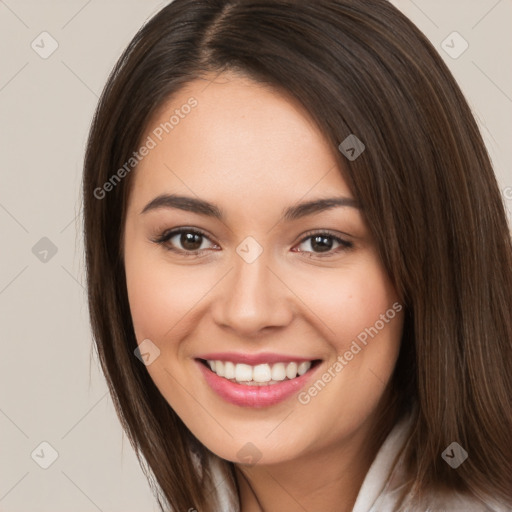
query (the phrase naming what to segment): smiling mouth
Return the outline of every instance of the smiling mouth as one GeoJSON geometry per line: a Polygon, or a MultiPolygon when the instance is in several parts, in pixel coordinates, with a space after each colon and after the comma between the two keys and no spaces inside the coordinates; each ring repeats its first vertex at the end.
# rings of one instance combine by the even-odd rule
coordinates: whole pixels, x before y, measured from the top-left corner
{"type": "Polygon", "coordinates": [[[320,364],[321,360],[316,360],[297,362],[280,362],[269,364],[267,363],[255,365],[251,365],[240,363],[236,364],[230,361],[197,359],[201,363],[213,373],[222,378],[233,383],[251,386],[266,386],[278,384],[287,381],[293,380],[305,374],[315,367],[320,364]]]}

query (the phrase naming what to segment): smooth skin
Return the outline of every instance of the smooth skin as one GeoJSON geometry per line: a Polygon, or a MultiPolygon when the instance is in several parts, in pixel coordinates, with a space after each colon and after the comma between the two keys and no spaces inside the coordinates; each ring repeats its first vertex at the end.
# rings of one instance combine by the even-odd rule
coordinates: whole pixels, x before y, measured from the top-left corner
{"type": "Polygon", "coordinates": [[[159,348],[160,356],[146,368],[159,390],[194,435],[213,453],[236,464],[243,512],[304,510],[341,512],[351,510],[376,451],[369,434],[398,356],[403,326],[403,312],[396,315],[306,406],[295,395],[278,404],[262,408],[242,407],[225,402],[207,385],[194,359],[208,352],[281,353],[322,360],[312,384],[347,350],[354,339],[400,300],[379,258],[373,239],[358,206],[337,206],[293,220],[282,219],[284,209],[302,202],[331,197],[354,198],[335,160],[337,148],[331,148],[302,107],[284,93],[231,72],[190,82],[157,111],[149,123],[144,139],[193,96],[199,102],[142,160],[136,169],[126,217],[123,246],[129,301],[138,344],[147,338],[159,348]],[[146,205],[161,194],[175,194],[213,202],[223,214],[223,219],[177,208],[161,207],[142,212],[146,205]],[[235,250],[250,235],[264,250],[253,263],[247,263],[235,250]],[[262,456],[253,466],[242,465],[236,453],[250,441],[262,456]],[[201,231],[205,236],[173,235],[163,244],[156,241],[164,233],[183,227],[201,231]],[[315,234],[328,232],[318,241],[315,234]]]}

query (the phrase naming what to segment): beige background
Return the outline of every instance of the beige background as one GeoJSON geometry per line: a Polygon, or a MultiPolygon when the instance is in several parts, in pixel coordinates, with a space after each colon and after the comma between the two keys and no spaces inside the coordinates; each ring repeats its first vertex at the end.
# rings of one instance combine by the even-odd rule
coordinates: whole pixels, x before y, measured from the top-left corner
{"type": "MultiPolygon", "coordinates": [[[[105,512],[158,511],[131,448],[121,430],[92,349],[84,287],[80,205],[81,164],[91,116],[107,76],[120,53],[143,22],[166,3],[155,0],[66,0],[54,1],[0,0],[0,34],[1,62],[0,85],[1,146],[0,217],[1,240],[0,293],[0,335],[2,344],[0,406],[0,511],[9,512],[105,512]],[[45,35],[44,49],[38,34],[46,30],[58,43],[58,49],[45,60],[30,46],[33,40],[39,52],[51,50],[51,40],[45,35]],[[51,462],[52,449],[40,443],[48,442],[59,455],[47,470],[39,466],[51,462]],[[46,263],[40,260],[51,245],[58,251],[46,253],[46,263]]],[[[510,30],[512,0],[394,0],[395,4],[430,38],[458,80],[476,116],[489,149],[509,213],[512,209],[511,137],[512,133],[512,34],[510,30]],[[470,44],[467,50],[455,60],[442,49],[442,42],[455,30],[470,44]]],[[[462,41],[451,38],[452,52],[461,49],[462,41]]]]}

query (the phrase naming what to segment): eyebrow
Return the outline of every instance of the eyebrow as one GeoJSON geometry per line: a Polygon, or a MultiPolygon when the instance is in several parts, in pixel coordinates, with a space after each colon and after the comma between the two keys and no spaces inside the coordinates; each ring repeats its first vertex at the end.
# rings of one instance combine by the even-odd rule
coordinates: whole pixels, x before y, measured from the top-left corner
{"type": "MultiPolygon", "coordinates": [[[[220,220],[224,220],[224,215],[221,209],[217,205],[201,199],[173,194],[161,194],[149,202],[140,213],[143,214],[153,210],[164,208],[175,208],[215,218],[220,220]]],[[[304,202],[285,208],[282,214],[282,219],[286,221],[292,221],[310,215],[331,209],[337,207],[349,207],[360,209],[359,203],[354,199],[346,197],[333,197],[329,198],[323,198],[304,202]]]]}

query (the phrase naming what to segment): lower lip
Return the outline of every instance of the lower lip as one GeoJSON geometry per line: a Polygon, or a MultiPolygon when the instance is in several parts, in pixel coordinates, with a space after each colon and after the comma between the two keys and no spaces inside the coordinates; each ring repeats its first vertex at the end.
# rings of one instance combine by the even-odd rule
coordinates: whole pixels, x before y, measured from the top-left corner
{"type": "Polygon", "coordinates": [[[205,377],[206,381],[217,394],[226,401],[235,405],[248,407],[259,408],[267,407],[282,402],[302,389],[318,367],[318,364],[301,376],[275,384],[257,386],[234,383],[222,377],[220,377],[209,369],[201,362],[196,360],[200,370],[205,377]]]}

